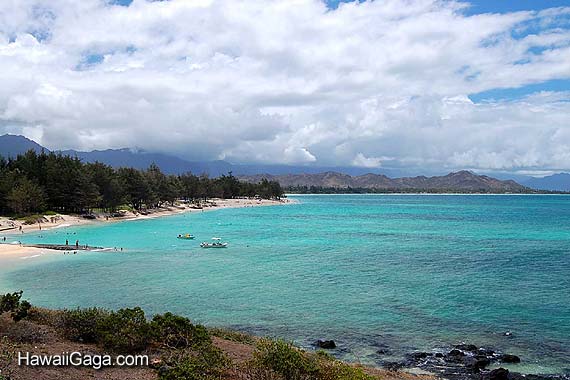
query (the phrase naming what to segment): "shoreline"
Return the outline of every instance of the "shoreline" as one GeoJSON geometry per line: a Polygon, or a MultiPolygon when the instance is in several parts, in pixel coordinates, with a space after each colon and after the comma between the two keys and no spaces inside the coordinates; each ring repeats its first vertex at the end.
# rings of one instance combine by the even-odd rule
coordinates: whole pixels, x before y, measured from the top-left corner
{"type": "MultiPolygon", "coordinates": [[[[107,217],[103,214],[97,215],[97,219],[88,219],[75,215],[58,214],[54,215],[44,215],[43,219],[47,222],[27,224],[20,220],[11,220],[6,217],[0,217],[0,263],[3,258],[28,257],[49,253],[60,253],[61,250],[44,247],[38,247],[6,242],[22,234],[33,232],[47,231],[55,229],[109,223],[126,222],[130,221],[151,219],[187,213],[193,213],[214,211],[224,209],[273,206],[299,203],[297,201],[285,198],[280,200],[254,199],[245,198],[225,199],[214,198],[207,201],[202,209],[193,205],[180,203],[173,206],[150,210],[144,213],[127,211],[123,217],[107,217]]],[[[69,251],[77,250],[71,244],[69,251]]]]}

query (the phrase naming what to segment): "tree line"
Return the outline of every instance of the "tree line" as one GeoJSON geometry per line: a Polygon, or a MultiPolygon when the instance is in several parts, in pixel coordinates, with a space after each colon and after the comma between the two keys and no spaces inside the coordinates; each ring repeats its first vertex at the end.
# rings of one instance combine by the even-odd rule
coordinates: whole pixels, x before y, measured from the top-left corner
{"type": "Polygon", "coordinates": [[[63,213],[88,213],[95,208],[112,212],[122,205],[127,205],[136,210],[155,208],[167,204],[172,204],[179,199],[189,201],[206,200],[210,198],[260,197],[266,199],[278,199],[284,194],[279,182],[263,180],[259,183],[248,183],[240,181],[230,173],[216,178],[209,178],[206,174],[198,176],[191,173],[179,175],[165,175],[155,163],[145,170],[130,168],[115,168],[99,162],[91,163],[83,163],[79,158],[53,153],[37,153],[31,150],[26,153],[10,159],[0,158],[0,213],[22,215],[42,212],[48,210],[63,213]]]}

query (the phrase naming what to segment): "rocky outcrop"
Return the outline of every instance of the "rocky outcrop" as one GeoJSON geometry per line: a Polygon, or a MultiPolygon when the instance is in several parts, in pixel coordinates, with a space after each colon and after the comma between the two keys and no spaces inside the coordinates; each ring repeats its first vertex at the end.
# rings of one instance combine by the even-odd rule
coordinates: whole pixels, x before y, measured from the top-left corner
{"type": "Polygon", "coordinates": [[[515,355],[505,354],[504,354],[499,357],[499,359],[504,363],[520,363],[521,361],[519,357],[515,355]]]}
{"type": "Polygon", "coordinates": [[[508,380],[509,378],[509,371],[503,368],[500,368],[490,371],[489,376],[489,380],[508,380]]]}
{"type": "Polygon", "coordinates": [[[419,368],[436,374],[443,379],[454,380],[550,380],[566,379],[566,377],[558,375],[524,375],[501,368],[490,370],[489,368],[492,364],[509,363],[520,363],[521,359],[518,356],[506,353],[501,353],[489,348],[483,348],[473,344],[458,344],[447,350],[442,350],[430,352],[417,351],[406,354],[404,360],[400,362],[386,362],[382,365],[389,370],[397,370],[403,368],[419,368]]]}
{"type": "Polygon", "coordinates": [[[324,349],[335,349],[336,347],[336,343],[332,340],[318,340],[315,344],[316,347],[324,349]]]}

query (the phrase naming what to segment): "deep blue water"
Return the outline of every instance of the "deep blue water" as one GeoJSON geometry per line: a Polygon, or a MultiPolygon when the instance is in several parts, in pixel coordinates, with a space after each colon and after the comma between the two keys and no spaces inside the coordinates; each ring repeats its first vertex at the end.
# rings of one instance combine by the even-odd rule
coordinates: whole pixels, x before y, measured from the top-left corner
{"type": "Polygon", "coordinates": [[[149,313],[172,311],[209,325],[229,326],[259,334],[284,337],[305,346],[319,338],[332,338],[341,346],[337,353],[344,358],[377,364],[417,349],[426,350],[452,345],[463,341],[496,348],[522,356],[523,362],[517,369],[524,372],[568,372],[570,352],[570,196],[446,195],[324,195],[320,196],[293,196],[301,203],[283,206],[231,209],[137,221],[55,230],[23,235],[24,242],[61,243],[78,239],[83,244],[125,248],[124,252],[94,252],[71,255],[54,254],[17,262],[0,269],[0,291],[23,289],[33,304],[49,307],[101,306],[113,308],[140,305],[149,313]],[[225,250],[205,250],[198,247],[199,241],[222,235],[231,245],[225,250]],[[176,235],[187,231],[197,235],[197,241],[179,241],[176,235]],[[376,354],[378,345],[387,345],[393,352],[392,358],[376,354]],[[512,331],[513,337],[504,336],[505,331],[512,331]]]}

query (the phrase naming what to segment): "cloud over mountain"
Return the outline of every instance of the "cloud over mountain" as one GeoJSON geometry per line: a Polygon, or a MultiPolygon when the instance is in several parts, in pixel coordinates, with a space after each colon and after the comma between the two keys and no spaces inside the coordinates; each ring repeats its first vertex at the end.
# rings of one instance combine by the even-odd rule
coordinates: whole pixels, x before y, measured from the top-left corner
{"type": "Polygon", "coordinates": [[[471,15],[466,12],[467,3],[431,0],[389,0],[348,3],[331,10],[319,0],[237,1],[233,0],[155,1],[135,0],[127,7],[100,0],[8,0],[0,3],[0,133],[22,133],[52,149],[99,149],[137,146],[152,151],[168,151],[190,159],[223,159],[236,162],[313,163],[328,165],[463,168],[495,170],[535,170],[570,169],[570,93],[565,91],[530,91],[522,96],[472,102],[468,95],[504,88],[522,88],[553,80],[570,80],[570,8],[556,8],[539,11],[471,15]]]}

